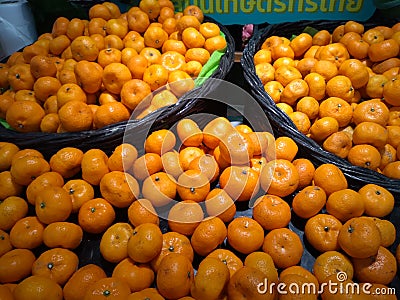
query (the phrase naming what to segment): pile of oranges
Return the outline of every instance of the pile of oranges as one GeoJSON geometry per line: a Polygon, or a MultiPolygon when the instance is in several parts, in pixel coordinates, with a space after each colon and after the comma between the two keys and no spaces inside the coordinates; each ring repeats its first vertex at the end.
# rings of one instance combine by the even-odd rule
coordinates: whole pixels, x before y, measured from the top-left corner
{"type": "Polygon", "coordinates": [[[363,24],[353,21],[337,26],[332,33],[322,29],[312,36],[304,32],[291,39],[275,35],[267,37],[254,56],[255,71],[261,80],[265,90],[271,97],[279,108],[286,112],[299,131],[316,141],[326,150],[348,160],[351,164],[377,171],[391,178],[400,179],[400,79],[399,74],[400,60],[399,55],[400,33],[400,22],[392,26],[376,26],[367,30],[363,24]]]}
{"type": "Polygon", "coordinates": [[[128,120],[134,111],[134,118],[141,118],[158,109],[176,103],[179,97],[195,87],[194,78],[198,76],[214,51],[226,49],[226,41],[218,25],[212,22],[205,22],[203,13],[199,7],[192,5],[186,7],[183,12],[175,12],[173,3],[168,0],[141,0],[138,7],[133,7],[123,14],[117,5],[111,2],[105,2],[93,5],[89,10],[89,20],[60,17],[56,19],[51,32],[42,34],[36,42],[11,55],[5,63],[0,64],[0,87],[3,92],[0,96],[0,118],[5,119],[14,130],[21,132],[44,132],[48,133],[73,132],[98,129],[111,124],[128,120]]]}
{"type": "MultiPolygon", "coordinates": [[[[276,285],[306,284],[315,286],[303,299],[318,299],[318,288],[329,282],[344,282],[338,275],[345,273],[346,282],[371,283],[371,291],[386,288],[394,279],[400,259],[400,247],[395,255],[388,248],[395,243],[396,229],[388,218],[394,207],[394,197],[387,189],[369,183],[358,190],[351,189],[341,170],[333,164],[323,164],[316,167],[307,159],[298,157],[298,147],[292,139],[284,136],[275,139],[269,132],[255,132],[247,125],[232,126],[226,118],[220,117],[210,121],[201,129],[193,119],[182,119],[174,129],[162,129],[150,133],[143,143],[144,154],[129,143],[119,144],[110,155],[97,148],[85,152],[73,147],[63,148],[47,160],[35,149],[20,149],[12,143],[0,143],[0,294],[3,299],[200,299],[295,299],[295,294],[278,293],[276,285]],[[83,238],[100,234],[99,252],[110,268],[104,269],[92,263],[84,265],[74,251],[80,246],[83,238]],[[306,245],[316,253],[315,262],[310,270],[300,266],[306,245]],[[304,221],[301,236],[293,230],[294,217],[304,221]],[[160,230],[161,217],[169,224],[166,232],[160,230]],[[117,211],[125,215],[124,221],[117,217],[117,211]]],[[[321,299],[340,299],[328,289],[324,289],[321,299]]],[[[359,299],[376,299],[366,294],[350,296],[359,299]]],[[[384,299],[396,299],[396,295],[386,295],[384,299]]]]}

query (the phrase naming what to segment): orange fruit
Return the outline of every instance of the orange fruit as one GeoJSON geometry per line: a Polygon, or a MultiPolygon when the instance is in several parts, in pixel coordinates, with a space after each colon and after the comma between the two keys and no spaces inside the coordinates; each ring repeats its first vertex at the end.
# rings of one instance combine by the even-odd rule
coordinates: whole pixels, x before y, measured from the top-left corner
{"type": "MultiPolygon", "coordinates": [[[[102,85],[102,77],[103,73],[104,63],[100,64],[100,59],[99,63],[93,62],[83,61],[79,61],[75,66],[74,70],[76,77],[78,85],[87,93],[95,93],[99,91],[102,85]]],[[[108,50],[103,50],[106,51],[108,50]]]]}
{"type": "Polygon", "coordinates": [[[146,139],[145,144],[146,145],[144,145],[146,153],[155,153],[161,156],[164,153],[169,151],[174,147],[176,142],[176,138],[174,134],[170,131],[166,129],[162,129],[160,130],[152,132],[146,139]]]}
{"type": "Polygon", "coordinates": [[[204,218],[204,214],[202,208],[198,203],[191,200],[184,200],[179,202],[178,202],[172,206],[168,214],[168,225],[171,230],[188,236],[192,235],[195,230],[199,225],[204,218]]]}
{"type": "Polygon", "coordinates": [[[369,59],[373,62],[377,62],[385,60],[392,57],[396,57],[398,55],[399,51],[399,46],[397,42],[393,39],[390,38],[370,45],[369,49],[368,50],[368,55],[369,59]]]}
{"type": "Polygon", "coordinates": [[[127,247],[129,257],[134,261],[140,263],[145,263],[149,262],[157,256],[161,252],[162,246],[162,233],[160,229],[156,224],[150,223],[143,223],[138,226],[134,229],[132,234],[128,241],[127,247]]]}
{"type": "Polygon", "coordinates": [[[187,170],[178,177],[177,184],[177,191],[181,199],[186,200],[192,200],[198,202],[203,201],[206,197],[210,190],[210,184],[207,176],[203,174],[200,170],[187,170]]]}
{"type": "Polygon", "coordinates": [[[83,232],[81,227],[74,223],[68,222],[53,222],[45,227],[43,234],[43,241],[46,246],[50,248],[57,248],[57,247],[69,249],[73,249],[77,248],[80,244],[82,240],[83,236],[83,232]]]}
{"type": "Polygon", "coordinates": [[[168,33],[161,27],[155,26],[151,26],[147,28],[147,29],[143,34],[145,46],[149,47],[156,48],[156,49],[161,48],[164,43],[168,38],[168,33]]]}
{"type": "Polygon", "coordinates": [[[43,241],[44,224],[42,224],[36,216],[26,216],[16,222],[10,231],[10,240],[12,245],[17,248],[33,249],[41,245],[43,241]]]}
{"type": "Polygon", "coordinates": [[[128,207],[136,198],[139,194],[139,184],[133,176],[128,173],[123,172],[119,171],[112,171],[102,176],[99,186],[102,197],[114,206],[120,208],[128,207]]]}
{"type": "Polygon", "coordinates": [[[303,55],[308,49],[308,48],[312,46],[313,42],[313,40],[312,36],[307,33],[301,33],[291,40],[290,45],[294,52],[295,57],[299,57],[303,55]]]}
{"type": "Polygon", "coordinates": [[[312,41],[313,45],[318,45],[322,46],[327,44],[330,43],[331,39],[331,34],[326,30],[320,30],[313,36],[312,41]]]}
{"type": "Polygon", "coordinates": [[[348,154],[347,159],[354,165],[375,170],[380,166],[381,160],[381,156],[379,151],[374,146],[362,144],[363,145],[356,145],[351,148],[348,154]]]}
{"type": "Polygon", "coordinates": [[[189,164],[189,170],[198,170],[207,177],[207,178],[211,183],[218,179],[219,174],[220,172],[218,164],[213,156],[212,156],[208,154],[194,158],[189,164]]]}
{"type": "Polygon", "coordinates": [[[327,251],[317,256],[313,266],[313,273],[320,283],[324,282],[329,276],[334,275],[336,277],[339,272],[344,272],[350,281],[353,277],[354,270],[352,264],[349,258],[340,252],[336,251],[327,251]]]}
{"type": "Polygon", "coordinates": [[[81,164],[82,174],[82,179],[83,179],[93,185],[99,185],[102,177],[109,172],[108,163],[108,157],[102,150],[98,149],[90,149],[84,153],[81,164]]]}
{"type": "Polygon", "coordinates": [[[227,233],[227,240],[230,246],[241,253],[248,254],[257,250],[261,248],[263,242],[264,234],[264,230],[258,222],[253,219],[246,217],[239,217],[241,218],[236,218],[229,223],[227,233]]]}
{"type": "Polygon", "coordinates": [[[191,27],[188,27],[183,30],[181,34],[181,38],[185,45],[188,49],[193,48],[200,48],[204,46],[205,40],[204,36],[195,28],[191,27]]]}
{"type": "Polygon", "coordinates": [[[262,247],[263,251],[269,254],[272,258],[276,267],[281,268],[286,268],[297,264],[300,260],[303,253],[303,246],[299,237],[297,234],[287,228],[281,228],[277,229],[274,229],[267,233],[264,239],[262,247]]]}
{"type": "Polygon", "coordinates": [[[104,199],[100,198],[94,198],[82,204],[79,210],[78,215],[78,223],[82,228],[86,232],[96,234],[103,232],[112,224],[116,216],[115,211],[111,204],[104,199]]]}
{"type": "Polygon", "coordinates": [[[0,214],[1,218],[0,223],[0,230],[10,230],[14,225],[17,221],[25,217],[28,213],[28,206],[27,202],[23,198],[16,196],[9,196],[0,202],[0,214]]]}
{"type": "Polygon", "coordinates": [[[262,170],[260,176],[260,183],[263,190],[270,194],[276,195],[280,197],[284,197],[289,195],[297,189],[299,181],[299,175],[297,170],[293,164],[289,161],[284,159],[276,159],[267,163],[262,170]]]}
{"type": "Polygon", "coordinates": [[[326,86],[326,92],[329,97],[337,97],[349,102],[353,97],[354,95],[354,88],[351,81],[347,76],[341,75],[336,75],[327,81],[326,86]]]}
{"type": "Polygon", "coordinates": [[[31,274],[32,266],[36,258],[32,251],[27,249],[9,249],[11,250],[4,254],[0,258],[0,283],[8,283],[17,282],[27,277],[31,274]]]}
{"type": "Polygon", "coordinates": [[[293,210],[300,218],[308,219],[313,216],[319,213],[326,203],[326,195],[325,191],[321,188],[317,186],[307,186],[294,196],[292,204],[293,210]]]}
{"type": "Polygon", "coordinates": [[[84,295],[84,300],[99,299],[126,299],[131,293],[129,285],[125,280],[117,278],[111,277],[105,277],[107,278],[102,278],[98,280],[89,286],[84,295]]]}
{"type": "Polygon", "coordinates": [[[258,222],[265,230],[269,230],[286,227],[289,223],[291,218],[291,213],[289,204],[279,197],[274,195],[268,195],[268,194],[258,198],[254,203],[253,212],[253,216],[254,220],[258,222]]]}
{"type": "Polygon", "coordinates": [[[375,74],[377,75],[372,75],[369,79],[365,89],[367,95],[372,98],[382,98],[383,96],[383,89],[384,85],[388,82],[388,78],[385,76],[381,74],[375,74]]]}
{"type": "MultiPolygon", "coordinates": [[[[180,164],[179,153],[175,151],[171,151],[164,153],[161,158],[162,168],[167,174],[172,175],[176,180],[183,172],[183,171],[180,164]]],[[[152,153],[148,153],[149,155],[152,153]]],[[[156,155],[158,154],[153,154],[156,155]]]]}
{"type": "Polygon", "coordinates": [[[50,171],[50,167],[48,162],[44,159],[40,157],[29,155],[27,155],[16,159],[15,161],[13,160],[10,170],[12,176],[16,183],[22,185],[27,186],[36,178],[42,174],[50,171]]]}
{"type": "Polygon", "coordinates": [[[227,293],[229,299],[238,299],[245,298],[257,300],[260,299],[268,299],[268,300],[276,298],[276,291],[273,289],[269,290],[266,286],[265,293],[263,289],[265,282],[267,278],[263,272],[255,268],[247,266],[242,266],[232,277],[228,284],[227,293]],[[258,292],[263,290],[263,293],[258,292]]]}
{"type": "Polygon", "coordinates": [[[66,283],[63,288],[63,295],[65,300],[74,300],[81,299],[82,295],[84,294],[91,284],[92,284],[103,278],[106,278],[106,274],[104,270],[100,267],[94,264],[90,263],[77,269],[72,275],[66,283]]]}
{"type": "MultiPolygon", "coordinates": [[[[315,98],[318,101],[322,100],[325,96],[326,92],[326,81],[328,81],[328,79],[324,78],[322,74],[316,73],[319,71],[313,72],[312,71],[308,74],[304,76],[304,81],[308,84],[309,88],[308,96],[315,98]]],[[[335,75],[331,76],[334,77],[335,75]]]]}
{"type": "Polygon", "coordinates": [[[394,204],[394,197],[387,189],[382,187],[375,184],[367,184],[362,187],[358,191],[362,198],[364,203],[365,209],[365,214],[374,217],[383,217],[389,214],[393,210],[394,204]]]}
{"type": "Polygon", "coordinates": [[[324,100],[320,103],[319,111],[319,115],[321,118],[326,117],[331,117],[335,118],[338,122],[339,127],[343,127],[347,126],[350,122],[352,118],[353,112],[350,104],[345,101],[343,97],[337,97],[333,96],[328,98],[324,100]]]}
{"type": "Polygon", "coordinates": [[[339,219],[340,221],[344,222],[352,218],[361,216],[364,212],[364,202],[360,194],[354,190],[348,189],[342,189],[334,192],[329,195],[326,204],[326,208],[327,212],[339,219]]]}
{"type": "Polygon", "coordinates": [[[186,28],[191,27],[195,28],[195,29],[199,30],[201,23],[198,18],[195,17],[197,16],[189,15],[184,15],[178,19],[177,26],[179,33],[182,33],[186,28]]]}
{"type": "Polygon", "coordinates": [[[388,144],[387,144],[378,152],[380,152],[381,158],[379,168],[381,170],[383,170],[386,166],[388,164],[395,161],[396,159],[396,150],[392,145],[388,144]]]}
{"type": "Polygon", "coordinates": [[[191,243],[193,248],[195,252],[201,256],[206,256],[214,250],[220,245],[221,245],[227,236],[227,229],[224,223],[220,218],[216,217],[210,217],[203,220],[196,228],[193,233],[191,237],[191,243]]]}
{"type": "Polygon", "coordinates": [[[289,137],[285,136],[279,136],[275,141],[275,147],[276,159],[285,159],[289,161],[293,161],[293,160],[297,154],[298,150],[298,147],[295,141],[289,137]]]}
{"type": "Polygon", "coordinates": [[[400,161],[396,161],[394,162],[388,163],[385,167],[382,172],[385,176],[393,178],[398,179],[400,178],[400,161]]]}
{"type": "Polygon", "coordinates": [[[161,262],[163,258],[171,253],[178,253],[183,255],[187,257],[190,262],[192,262],[194,257],[194,252],[190,242],[189,238],[179,233],[171,231],[169,231],[163,234],[163,243],[161,251],[150,263],[152,268],[157,273],[161,262]]]}
{"type": "Polygon", "coordinates": [[[145,31],[150,24],[149,16],[143,11],[140,9],[132,9],[132,8],[127,11],[127,16],[128,26],[131,31],[135,31],[141,33],[145,32],[145,31]]]}
{"type": "Polygon", "coordinates": [[[79,258],[75,253],[70,250],[61,248],[54,248],[47,250],[40,254],[33,264],[32,267],[32,275],[47,277],[53,280],[57,283],[63,286],[77,269],[78,268],[79,258]]]}
{"type": "Polygon", "coordinates": [[[43,109],[38,103],[31,101],[17,101],[12,103],[8,109],[6,115],[6,120],[9,125],[14,129],[19,132],[31,132],[40,131],[40,125],[41,121],[45,114],[43,109]]]}
{"type": "Polygon", "coordinates": [[[309,159],[303,158],[299,158],[292,161],[293,164],[297,170],[299,174],[299,181],[298,188],[303,188],[311,184],[314,175],[315,169],[314,165],[313,164],[309,159]]]}
{"type": "Polygon", "coordinates": [[[181,167],[183,171],[185,171],[189,170],[190,163],[195,159],[201,157],[205,155],[204,150],[198,147],[191,146],[183,148],[179,152],[179,162],[181,167]]]}
{"type": "Polygon", "coordinates": [[[82,89],[77,83],[66,83],[61,86],[57,93],[57,101],[58,109],[59,109],[68,102],[74,100],[78,100],[82,102],[87,102],[87,97],[85,93],[82,89]]]}
{"type": "Polygon", "coordinates": [[[207,254],[208,259],[210,257],[219,259],[221,261],[226,264],[230,272],[230,276],[232,277],[234,273],[238,270],[243,267],[243,263],[242,261],[236,254],[229,250],[220,248],[213,251],[208,255],[207,254]]]}
{"type": "Polygon", "coordinates": [[[254,170],[250,167],[246,166],[231,166],[224,169],[221,174],[219,180],[220,187],[227,192],[230,197],[238,201],[246,201],[250,200],[257,195],[260,187],[259,174],[254,170]]]}
{"type": "Polygon", "coordinates": [[[69,193],[72,203],[72,212],[74,213],[78,212],[83,203],[94,198],[94,190],[91,184],[82,179],[71,179],[64,184],[63,188],[69,193]]]}
{"type": "Polygon", "coordinates": [[[156,288],[146,288],[140,291],[131,293],[128,297],[128,300],[137,300],[146,299],[157,300],[161,300],[165,299],[161,296],[156,288]]]}
{"type": "Polygon", "coordinates": [[[137,149],[132,145],[127,143],[123,143],[123,144],[117,146],[109,157],[108,162],[108,166],[111,172],[112,171],[127,171],[131,169],[134,162],[137,158],[138,154],[137,149]]]}
{"type": "Polygon", "coordinates": [[[138,199],[131,204],[128,209],[128,218],[130,223],[135,227],[143,223],[153,223],[157,225],[160,223],[158,215],[150,201],[146,199],[138,199]]]}
{"type": "Polygon", "coordinates": [[[400,126],[386,126],[386,128],[388,131],[388,141],[387,139],[388,144],[389,144],[395,148],[397,148],[400,143],[398,138],[400,135],[400,126]]]}
{"type": "Polygon", "coordinates": [[[102,78],[105,88],[112,93],[119,94],[121,91],[123,85],[127,82],[132,79],[131,73],[128,67],[121,63],[111,63],[104,67],[102,78]]]}
{"type": "Polygon", "coordinates": [[[100,241],[100,245],[99,249],[102,256],[106,261],[113,263],[118,263],[124,259],[128,257],[128,241],[133,233],[133,229],[129,223],[119,222],[115,223],[108,228],[106,230],[103,234],[100,241]]]}
{"type": "Polygon", "coordinates": [[[225,222],[229,222],[233,219],[236,212],[236,207],[231,197],[223,189],[213,188],[208,194],[205,200],[205,205],[206,211],[209,216],[218,216],[221,220],[225,222]]]}
{"type": "Polygon", "coordinates": [[[320,142],[339,130],[339,124],[337,120],[333,117],[328,116],[320,118],[314,122],[310,128],[310,134],[311,138],[318,142],[320,142]]]}
{"type": "Polygon", "coordinates": [[[345,222],[339,232],[338,239],[339,244],[342,250],[346,252],[350,256],[354,258],[367,258],[373,256],[377,254],[381,243],[381,238],[379,230],[374,221],[369,218],[355,217],[345,222]]]}
{"type": "MultiPolygon", "coordinates": [[[[139,180],[143,180],[147,178],[149,176],[153,174],[162,170],[163,166],[163,164],[160,155],[159,155],[155,153],[145,153],[145,154],[141,156],[136,160],[135,161],[132,166],[132,171],[135,178],[139,180]]],[[[169,151],[165,154],[170,153],[169,151]]]]}
{"type": "Polygon", "coordinates": [[[92,128],[93,120],[93,114],[91,108],[85,103],[78,101],[73,100],[68,102],[61,107],[58,112],[60,123],[63,129],[69,132],[73,132],[89,130],[92,128]]]}
{"type": "Polygon", "coordinates": [[[38,192],[35,199],[35,211],[38,218],[42,223],[47,224],[58,222],[66,221],[70,215],[72,211],[72,202],[70,197],[68,193],[64,188],[56,186],[50,186],[38,192]]]}
{"type": "Polygon", "coordinates": [[[318,115],[319,111],[319,104],[317,100],[313,97],[307,96],[302,98],[297,102],[296,107],[296,111],[305,113],[308,117],[311,120],[315,119],[318,115]]]}
{"type": "Polygon", "coordinates": [[[194,274],[193,267],[190,261],[187,257],[182,254],[174,253],[170,253],[161,260],[159,268],[157,273],[156,280],[157,288],[159,292],[163,297],[168,298],[173,298],[177,299],[189,295],[191,286],[193,282],[194,278],[194,274]]]}
{"type": "Polygon", "coordinates": [[[81,164],[83,157],[84,153],[80,149],[73,147],[64,147],[55,153],[50,159],[49,163],[52,171],[60,174],[64,178],[70,178],[76,175],[81,169],[81,164]]]}
{"type": "Polygon", "coordinates": [[[0,229],[0,256],[1,256],[6,253],[13,249],[13,247],[11,243],[10,238],[8,233],[0,229]]]}
{"type": "Polygon", "coordinates": [[[326,138],[322,145],[325,150],[330,152],[340,157],[345,158],[347,157],[352,147],[352,141],[350,137],[347,133],[343,131],[338,131],[340,132],[335,132],[326,138]]]}
{"type": "Polygon", "coordinates": [[[45,298],[59,300],[63,299],[63,292],[61,286],[51,279],[43,276],[32,275],[22,280],[15,288],[13,293],[14,299],[19,300],[28,299],[37,300],[45,298]]]}
{"type": "Polygon", "coordinates": [[[270,282],[277,282],[278,280],[278,273],[271,256],[265,252],[257,251],[253,252],[246,256],[244,263],[245,266],[252,267],[261,271],[265,274],[270,282]]]}
{"type": "Polygon", "coordinates": [[[352,262],[354,266],[354,277],[363,282],[377,283],[386,285],[390,284],[393,280],[397,271],[397,266],[395,257],[389,250],[384,247],[380,246],[376,255],[366,258],[353,258],[352,262]]]}
{"type": "Polygon", "coordinates": [[[222,262],[215,258],[208,257],[202,260],[199,265],[198,269],[191,288],[191,295],[199,299],[206,299],[204,298],[216,299],[225,294],[225,289],[229,281],[230,277],[230,273],[228,267],[222,262]]]}
{"type": "Polygon", "coordinates": [[[203,138],[203,134],[197,123],[193,120],[189,119],[183,119],[178,122],[177,127],[177,133],[179,138],[183,145],[190,147],[191,146],[195,147],[199,146],[202,142],[203,138]]]}
{"type": "Polygon", "coordinates": [[[338,242],[338,237],[339,231],[343,224],[336,218],[332,215],[326,214],[317,214],[307,220],[304,230],[304,233],[307,240],[317,251],[323,252],[336,250],[340,249],[338,242]]]}
{"type": "Polygon", "coordinates": [[[125,259],[118,263],[113,270],[112,277],[122,279],[126,281],[129,284],[131,292],[136,292],[150,287],[153,282],[154,278],[154,273],[150,266],[145,264],[136,264],[133,260],[129,258],[125,258],[125,259]]]}
{"type": "Polygon", "coordinates": [[[336,166],[332,164],[323,164],[316,168],[314,175],[314,184],[320,187],[325,191],[328,196],[333,192],[345,189],[348,187],[347,180],[342,171],[336,166]]]}
{"type": "MultiPolygon", "coordinates": [[[[315,64],[311,69],[311,73],[317,73],[319,74],[327,81],[334,77],[334,76],[338,75],[338,68],[335,63],[329,60],[318,60],[315,64]]],[[[314,97],[318,100],[317,97],[313,96],[314,97]]]]}
{"type": "Polygon", "coordinates": [[[43,76],[45,77],[38,78],[35,82],[33,89],[36,98],[42,102],[46,102],[44,101],[49,97],[53,95],[56,95],[58,90],[61,86],[61,83],[57,78],[48,76],[43,76]]]}
{"type": "Polygon", "coordinates": [[[383,90],[383,97],[386,103],[387,103],[394,106],[398,106],[399,104],[398,99],[399,79],[398,75],[396,75],[384,85],[383,90]]]}
{"type": "Polygon", "coordinates": [[[341,64],[339,68],[339,74],[343,75],[349,78],[353,87],[353,88],[357,89],[362,87],[366,85],[367,84],[369,79],[369,75],[367,69],[367,68],[362,62],[357,59],[348,59],[341,64]]]}
{"type": "Polygon", "coordinates": [[[164,172],[156,172],[150,176],[145,179],[142,186],[142,193],[143,197],[147,199],[156,207],[160,207],[165,205],[171,202],[175,198],[177,191],[177,184],[172,176],[164,172]]]}
{"type": "Polygon", "coordinates": [[[207,123],[207,124],[203,129],[203,142],[207,147],[211,149],[215,149],[219,144],[222,138],[224,138],[228,133],[233,132],[234,132],[234,129],[230,122],[225,118],[223,117],[219,117],[214,119],[207,123]]]}
{"type": "Polygon", "coordinates": [[[366,121],[367,122],[362,122],[357,125],[354,129],[353,134],[353,142],[355,145],[364,144],[368,144],[373,146],[379,149],[380,148],[384,147],[387,141],[388,135],[387,129],[385,127],[374,122],[366,121]]]}
{"type": "Polygon", "coordinates": [[[15,182],[15,180],[12,175],[10,171],[4,171],[0,173],[0,188],[1,186],[0,193],[0,199],[4,200],[5,199],[10,196],[16,196],[20,195],[23,191],[23,186],[15,182]]]}
{"type": "Polygon", "coordinates": [[[146,97],[150,95],[151,91],[150,86],[145,82],[140,79],[131,79],[123,84],[120,92],[121,96],[121,102],[130,109],[135,109],[146,97]]]}
{"type": "Polygon", "coordinates": [[[203,66],[207,63],[210,58],[211,55],[210,54],[206,49],[202,48],[191,48],[187,50],[185,54],[185,58],[186,62],[192,61],[196,61],[200,63],[203,66]]]}
{"type": "Polygon", "coordinates": [[[396,229],[394,225],[391,221],[385,219],[381,219],[374,217],[373,218],[373,219],[378,228],[380,232],[381,238],[381,246],[385,247],[389,247],[395,242],[396,236],[396,229]]]}

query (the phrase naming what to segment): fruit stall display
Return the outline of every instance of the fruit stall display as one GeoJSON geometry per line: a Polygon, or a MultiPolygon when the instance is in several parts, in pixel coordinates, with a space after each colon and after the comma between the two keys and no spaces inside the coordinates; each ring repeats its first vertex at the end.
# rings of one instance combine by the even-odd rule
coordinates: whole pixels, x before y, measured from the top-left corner
{"type": "MultiPolygon", "coordinates": [[[[47,160],[36,149],[20,149],[12,143],[1,143],[0,197],[1,235],[0,277],[2,292],[12,294],[15,300],[46,296],[52,299],[91,299],[98,297],[113,297],[117,299],[203,299],[242,299],[242,294],[251,299],[276,299],[277,291],[261,293],[257,288],[260,283],[313,283],[317,289],[328,281],[341,282],[337,272],[346,273],[346,282],[371,283],[373,289],[387,287],[396,280],[397,264],[395,253],[396,229],[399,225],[394,195],[384,188],[374,184],[365,184],[359,189],[352,188],[343,172],[333,164],[314,166],[310,160],[299,156],[299,147],[291,138],[283,136],[275,138],[270,132],[255,132],[247,125],[232,126],[225,117],[217,117],[201,128],[192,119],[181,119],[173,130],[163,129],[150,132],[144,143],[145,153],[140,155],[132,144],[119,144],[110,155],[95,147],[85,152],[73,147],[63,148],[47,160]],[[254,201],[254,206],[249,208],[250,201],[254,201]]],[[[319,294],[314,290],[308,297],[316,300],[319,294]]],[[[329,291],[325,290],[321,299],[330,299],[329,291]]]]}
{"type": "Polygon", "coordinates": [[[353,21],[334,22],[330,21],[309,21],[278,24],[267,27],[259,31],[248,44],[243,56],[244,73],[259,101],[266,102],[275,117],[298,136],[316,156],[325,157],[357,175],[384,183],[396,189],[400,186],[399,109],[398,84],[399,58],[398,21],[390,19],[384,20],[374,19],[369,22],[361,23],[353,21]]]}
{"type": "Polygon", "coordinates": [[[153,122],[160,111],[184,117],[190,110],[201,109],[205,104],[198,98],[203,92],[214,88],[211,78],[223,79],[231,69],[234,59],[234,40],[226,28],[207,16],[196,6],[189,6],[182,12],[175,12],[172,2],[146,0],[122,13],[116,4],[109,2],[93,5],[88,12],[88,19],[58,17],[54,22],[51,32],[41,34],[36,42],[14,53],[0,65],[1,80],[0,87],[3,91],[0,97],[0,134],[21,147],[38,147],[42,151],[50,154],[64,146],[75,145],[85,150],[96,145],[107,150],[113,149],[113,143],[120,143],[127,123],[138,128],[145,122],[153,122]]]}

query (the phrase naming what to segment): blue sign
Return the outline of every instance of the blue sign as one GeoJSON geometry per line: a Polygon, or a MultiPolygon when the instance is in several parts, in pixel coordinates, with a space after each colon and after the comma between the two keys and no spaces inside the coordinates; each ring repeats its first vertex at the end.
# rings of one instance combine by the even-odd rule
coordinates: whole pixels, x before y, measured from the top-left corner
{"type": "Polygon", "coordinates": [[[181,11],[187,6],[192,4],[200,7],[206,15],[225,25],[242,24],[256,24],[267,23],[274,24],[278,23],[302,20],[345,20],[364,21],[370,18],[376,9],[373,0],[301,0],[297,1],[293,0],[172,0],[177,11],[181,11]]]}

